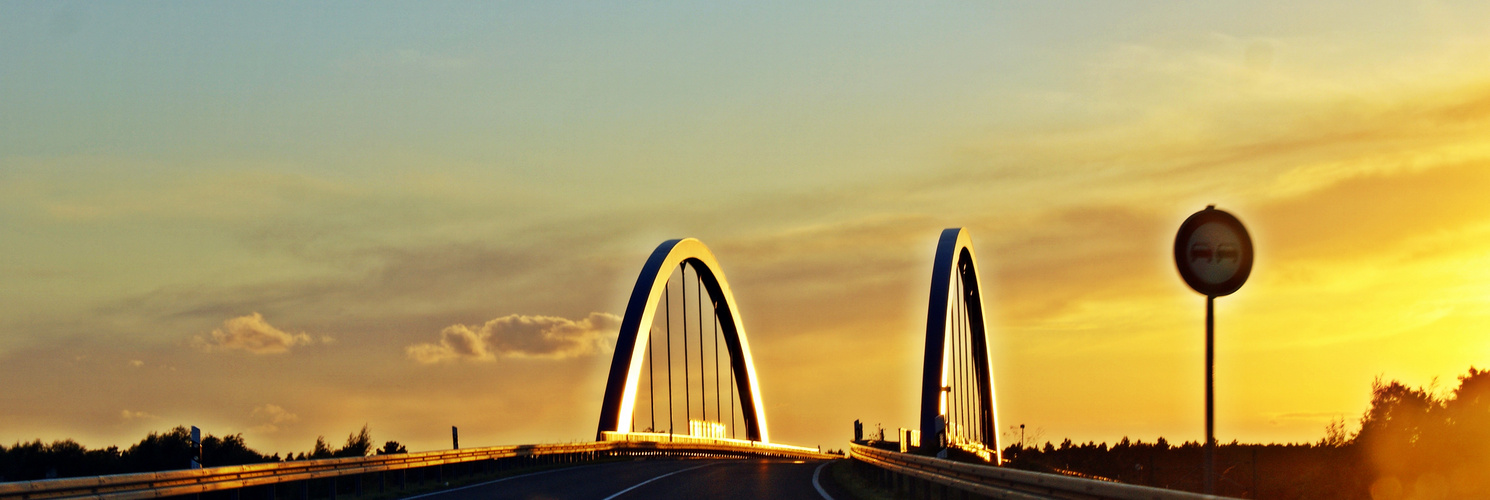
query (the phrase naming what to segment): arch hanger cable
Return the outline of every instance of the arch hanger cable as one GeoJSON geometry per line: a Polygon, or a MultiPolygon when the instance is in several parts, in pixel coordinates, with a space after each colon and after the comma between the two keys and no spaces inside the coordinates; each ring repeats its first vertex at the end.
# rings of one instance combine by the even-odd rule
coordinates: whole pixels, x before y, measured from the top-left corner
{"type": "Polygon", "coordinates": [[[735,438],[742,427],[747,441],[768,441],[763,408],[745,331],[730,288],[710,250],[696,239],[679,239],[666,241],[653,252],[639,276],[622,321],[601,410],[597,439],[605,439],[605,432],[636,431],[640,393],[646,389],[648,432],[663,433],[661,419],[667,420],[666,436],[684,435],[714,438],[735,438]],[[667,415],[657,415],[659,392],[666,392],[667,415]],[[680,307],[677,315],[671,314],[675,280],[680,307]],[[728,420],[723,409],[726,387],[730,406],[728,420]],[[644,366],[648,372],[644,387],[640,375],[644,366]],[[673,400],[682,397],[682,414],[673,400]],[[664,380],[658,380],[658,369],[666,370],[664,380]],[[687,425],[687,434],[683,434],[678,420],[687,425]],[[711,396],[715,400],[712,412],[708,404],[711,396]]]}

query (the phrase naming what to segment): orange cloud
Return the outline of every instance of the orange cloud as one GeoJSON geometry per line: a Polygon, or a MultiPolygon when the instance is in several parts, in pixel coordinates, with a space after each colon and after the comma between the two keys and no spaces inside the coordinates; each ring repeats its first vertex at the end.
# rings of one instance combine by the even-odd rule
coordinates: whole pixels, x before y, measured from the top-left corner
{"type": "Polygon", "coordinates": [[[593,312],[581,320],[544,316],[511,315],[491,320],[478,327],[458,324],[443,328],[438,343],[424,343],[408,346],[405,350],[408,357],[420,363],[429,364],[455,360],[492,361],[499,355],[506,357],[560,359],[585,356],[606,350],[620,323],[620,318],[612,314],[593,312]]]}
{"type": "MultiPolygon", "coordinates": [[[[242,350],[255,354],[274,354],[283,353],[296,346],[312,344],[312,339],[307,333],[289,334],[267,323],[259,312],[255,312],[249,315],[232,318],[225,321],[222,327],[211,332],[209,338],[198,336],[193,338],[191,342],[192,346],[207,352],[223,350],[242,350]]],[[[331,338],[322,336],[323,342],[329,342],[331,338]]]]}

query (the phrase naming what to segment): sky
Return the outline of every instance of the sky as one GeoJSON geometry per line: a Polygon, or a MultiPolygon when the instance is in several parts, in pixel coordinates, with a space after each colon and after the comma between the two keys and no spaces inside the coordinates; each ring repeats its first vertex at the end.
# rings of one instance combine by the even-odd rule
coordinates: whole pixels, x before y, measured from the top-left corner
{"type": "Polygon", "coordinates": [[[1173,235],[1187,215],[1214,203],[1246,224],[1257,251],[1250,281],[1216,303],[1216,435],[1222,442],[1315,442],[1333,418],[1356,425],[1376,377],[1446,390],[1490,352],[1490,56],[1490,6],[1480,1],[1250,2],[785,2],[185,3],[0,2],[0,386],[0,443],[72,438],[87,446],[130,445],[149,432],[193,424],[214,435],[239,434],[262,453],[300,452],[368,425],[376,441],[397,440],[416,451],[449,447],[448,426],[459,426],[462,446],[593,440],[618,318],[645,259],[662,240],[694,236],[713,249],[734,291],[752,349],[773,441],[840,449],[857,419],[887,428],[914,427],[927,292],[937,236],[944,227],[967,227],[978,254],[1002,428],[1026,424],[1033,441],[1202,440],[1204,298],[1184,286],[1171,259],[1173,235]]]}

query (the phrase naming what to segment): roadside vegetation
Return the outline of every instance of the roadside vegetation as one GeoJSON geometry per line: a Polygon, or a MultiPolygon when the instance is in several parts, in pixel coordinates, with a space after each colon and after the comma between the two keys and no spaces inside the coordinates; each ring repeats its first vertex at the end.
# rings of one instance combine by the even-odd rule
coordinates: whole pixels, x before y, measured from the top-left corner
{"type": "MultiPolygon", "coordinates": [[[[188,468],[194,454],[188,426],[178,426],[162,433],[151,432],[141,441],[123,450],[115,446],[90,450],[71,439],[67,439],[46,443],[40,440],[16,443],[8,447],[0,444],[0,481],[15,481],[171,470],[188,468]]],[[[202,462],[205,467],[237,465],[294,460],[347,457],[406,452],[406,448],[395,441],[388,441],[380,448],[375,448],[370,429],[365,425],[359,430],[349,434],[344,445],[333,449],[323,436],[318,438],[309,451],[296,454],[288,453],[282,458],[279,454],[265,455],[249,447],[240,433],[220,437],[209,434],[202,439],[202,462]]]]}
{"type": "MultiPolygon", "coordinates": [[[[1361,417],[1359,429],[1351,432],[1344,418],[1328,424],[1323,439],[1314,443],[1286,444],[1246,444],[1234,442],[1217,446],[1218,494],[1245,498],[1310,499],[1477,498],[1490,491],[1490,443],[1490,371],[1471,367],[1453,390],[1409,387],[1397,381],[1373,381],[1371,406],[1361,417]]],[[[1135,484],[1192,491],[1201,491],[1203,447],[1197,441],[1174,445],[1161,438],[1151,443],[1124,439],[1114,445],[1066,441],[1026,447],[1015,445],[1003,450],[1012,467],[1038,471],[1073,473],[1135,484]]]]}

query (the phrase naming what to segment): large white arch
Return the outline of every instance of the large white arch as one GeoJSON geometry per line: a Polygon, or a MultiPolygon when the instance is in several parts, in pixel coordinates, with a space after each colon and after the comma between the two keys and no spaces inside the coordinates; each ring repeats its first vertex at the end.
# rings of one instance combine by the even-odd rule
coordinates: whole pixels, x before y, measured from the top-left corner
{"type": "Polygon", "coordinates": [[[946,341],[948,334],[948,314],[952,292],[956,284],[953,277],[960,279],[965,292],[961,299],[966,314],[972,360],[980,426],[979,433],[983,439],[981,445],[990,451],[996,463],[1001,461],[1001,450],[999,446],[996,397],[989,344],[987,340],[981,286],[978,277],[976,261],[968,230],[962,228],[948,228],[941,232],[933,267],[928,308],[920,410],[920,422],[923,446],[936,439],[937,416],[945,416],[947,409],[946,393],[949,351],[946,341]]]}
{"type": "Polygon", "coordinates": [[[754,366],[744,328],[731,290],[712,252],[701,241],[691,238],[667,240],[654,250],[639,275],[624,314],[601,408],[597,439],[603,439],[603,432],[624,432],[630,429],[637,391],[647,347],[646,336],[650,331],[659,301],[673,270],[684,264],[692,266],[708,294],[721,327],[721,333],[726,343],[740,398],[748,440],[769,442],[765,416],[754,366]]]}

